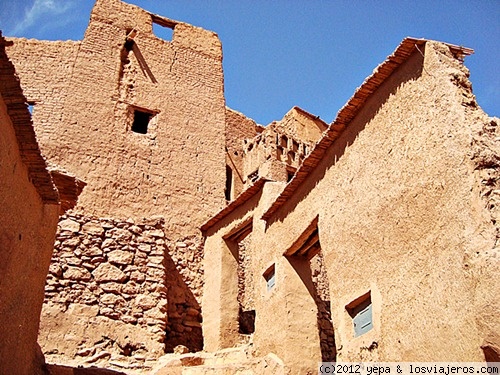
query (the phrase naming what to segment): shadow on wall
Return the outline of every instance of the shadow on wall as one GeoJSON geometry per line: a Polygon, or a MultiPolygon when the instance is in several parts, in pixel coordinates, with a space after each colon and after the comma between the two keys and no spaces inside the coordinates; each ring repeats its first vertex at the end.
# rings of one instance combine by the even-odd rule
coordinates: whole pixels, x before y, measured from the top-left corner
{"type": "MultiPolygon", "coordinates": [[[[298,275],[309,293],[315,302],[317,313],[318,345],[320,346],[322,359],[323,362],[336,362],[336,349],[334,335],[334,329],[331,317],[330,300],[324,296],[329,294],[328,290],[321,290],[317,278],[313,277],[313,272],[310,260],[303,256],[293,255],[295,256],[288,256],[287,259],[298,275]]],[[[322,277],[326,279],[326,275],[321,275],[322,277]]]]}
{"type": "Polygon", "coordinates": [[[167,293],[168,309],[168,322],[166,330],[165,349],[166,354],[174,352],[174,348],[179,345],[185,346],[192,352],[202,351],[203,347],[203,337],[201,325],[201,307],[181,274],[177,268],[175,263],[170,254],[165,254],[164,263],[166,274],[165,284],[168,289],[167,293]]]}
{"type": "Polygon", "coordinates": [[[488,364],[500,362],[500,347],[497,346],[491,343],[486,342],[481,346],[481,350],[482,348],[484,354],[485,360],[488,364]]]}

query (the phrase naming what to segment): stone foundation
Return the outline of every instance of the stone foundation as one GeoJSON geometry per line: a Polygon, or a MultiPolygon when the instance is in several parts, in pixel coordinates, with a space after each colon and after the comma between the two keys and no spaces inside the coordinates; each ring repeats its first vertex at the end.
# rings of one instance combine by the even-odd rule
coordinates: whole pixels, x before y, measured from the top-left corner
{"type": "Polygon", "coordinates": [[[164,221],[160,216],[139,221],[91,217],[73,213],[62,217],[59,223],[55,248],[45,288],[45,297],[39,341],[49,360],[51,355],[70,359],[79,357],[91,362],[102,358],[120,360],[132,357],[140,360],[157,357],[181,344],[193,351],[201,350],[203,345],[201,329],[201,309],[198,301],[201,296],[203,283],[202,256],[202,244],[198,237],[170,240],[163,229],[164,221]]]}

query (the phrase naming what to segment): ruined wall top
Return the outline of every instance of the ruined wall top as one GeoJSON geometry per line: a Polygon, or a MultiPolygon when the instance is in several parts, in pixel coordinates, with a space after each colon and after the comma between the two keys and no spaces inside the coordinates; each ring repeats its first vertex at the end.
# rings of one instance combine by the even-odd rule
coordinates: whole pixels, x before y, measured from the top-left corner
{"type": "Polygon", "coordinates": [[[277,181],[290,180],[306,156],[312,149],[317,141],[323,136],[323,132],[328,128],[327,124],[318,117],[313,115],[298,107],[293,107],[280,121],[276,121],[263,128],[252,138],[243,139],[243,173],[245,186],[251,184],[259,177],[265,177],[277,181]]]}
{"type": "Polygon", "coordinates": [[[291,136],[291,137],[306,143],[315,143],[321,138],[322,134],[328,127],[326,123],[318,117],[296,106],[295,106],[278,122],[273,123],[270,125],[274,126],[277,132],[291,136]]]}
{"type": "Polygon", "coordinates": [[[222,48],[221,43],[216,33],[194,26],[151,13],[137,6],[125,3],[119,0],[97,0],[91,14],[91,21],[102,21],[112,24],[117,27],[149,35],[153,35],[153,23],[173,30],[172,43],[180,47],[188,48],[211,57],[222,59],[222,48]]]}

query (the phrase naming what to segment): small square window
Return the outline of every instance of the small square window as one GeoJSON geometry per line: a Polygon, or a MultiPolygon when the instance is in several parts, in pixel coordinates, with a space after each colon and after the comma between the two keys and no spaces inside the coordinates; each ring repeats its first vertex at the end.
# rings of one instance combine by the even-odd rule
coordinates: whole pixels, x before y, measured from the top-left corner
{"type": "Polygon", "coordinates": [[[153,22],[153,32],[155,36],[163,40],[168,41],[172,41],[173,37],[173,32],[174,32],[173,28],[169,27],[166,27],[155,22],[153,22]]]}
{"type": "Polygon", "coordinates": [[[263,275],[263,276],[266,281],[267,290],[268,292],[275,288],[275,266],[274,264],[266,270],[263,275]]]}
{"type": "Polygon", "coordinates": [[[135,109],[137,110],[134,110],[134,120],[131,129],[134,132],[142,134],[147,134],[148,128],[149,123],[152,116],[152,114],[144,111],[139,110],[135,109]]]}
{"type": "Polygon", "coordinates": [[[176,22],[156,15],[152,15],[152,29],[155,36],[166,41],[172,41],[174,29],[176,25],[176,22]]]}
{"type": "Polygon", "coordinates": [[[360,336],[369,331],[373,328],[372,309],[371,295],[369,291],[368,293],[360,297],[346,306],[346,309],[352,319],[354,331],[354,337],[360,336]]]}

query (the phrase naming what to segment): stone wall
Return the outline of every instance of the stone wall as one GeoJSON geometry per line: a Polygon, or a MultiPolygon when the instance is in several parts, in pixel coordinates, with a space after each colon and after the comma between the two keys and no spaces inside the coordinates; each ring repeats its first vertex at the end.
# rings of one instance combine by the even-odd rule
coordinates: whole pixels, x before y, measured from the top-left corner
{"type": "Polygon", "coordinates": [[[204,281],[203,260],[203,243],[200,237],[193,236],[173,241],[166,239],[168,253],[165,259],[166,269],[167,298],[169,302],[167,332],[164,351],[172,352],[176,345],[184,345],[191,351],[199,351],[203,349],[203,338],[201,324],[202,320],[201,309],[201,301],[204,281]]]}
{"type": "Polygon", "coordinates": [[[191,351],[202,350],[201,314],[198,300],[201,296],[203,283],[203,271],[201,267],[202,249],[198,237],[170,240],[163,228],[164,219],[160,217],[138,220],[121,221],[116,219],[91,217],[71,212],[60,219],[54,253],[45,290],[45,299],[39,341],[45,353],[68,358],[85,357],[86,362],[109,357],[113,360],[125,360],[129,357],[140,358],[147,357],[154,358],[180,344],[187,346],[191,351]]]}
{"type": "Polygon", "coordinates": [[[327,362],[335,362],[336,358],[336,354],[335,337],[331,314],[331,299],[329,289],[328,277],[321,250],[317,255],[312,258],[310,262],[312,283],[314,287],[315,296],[315,300],[317,308],[317,318],[318,332],[320,339],[320,345],[322,357],[322,361],[327,362]]]}

